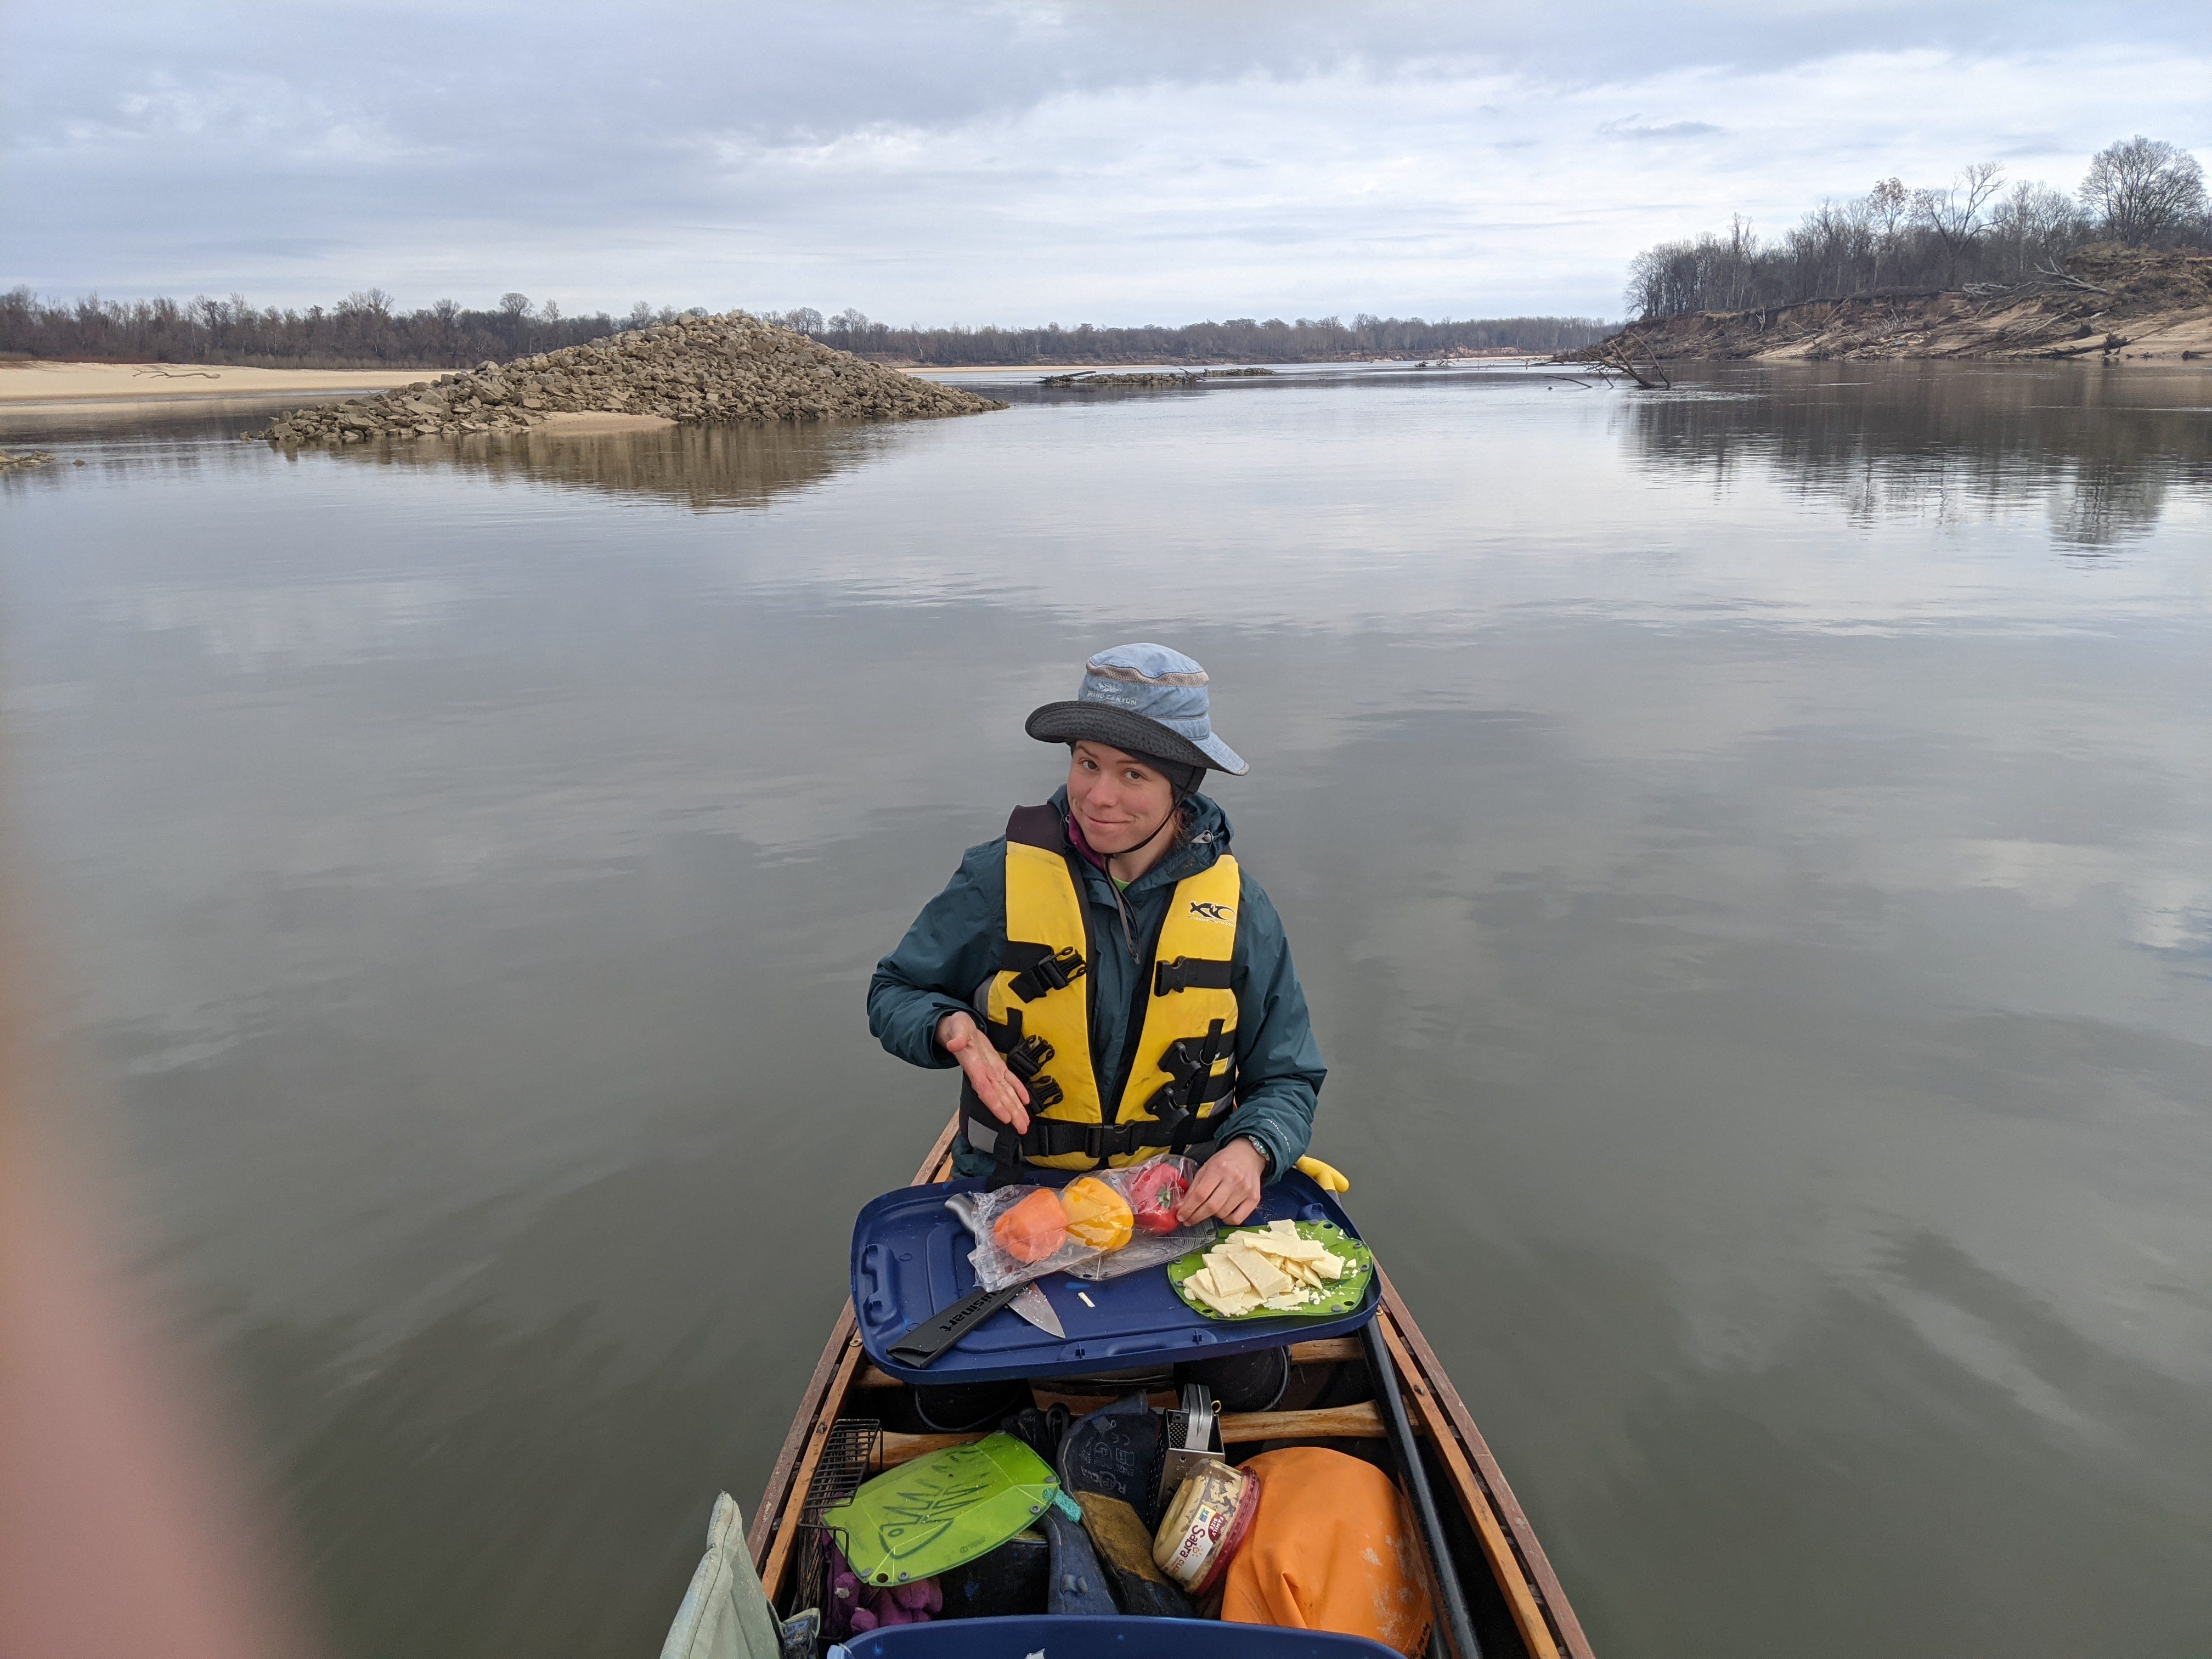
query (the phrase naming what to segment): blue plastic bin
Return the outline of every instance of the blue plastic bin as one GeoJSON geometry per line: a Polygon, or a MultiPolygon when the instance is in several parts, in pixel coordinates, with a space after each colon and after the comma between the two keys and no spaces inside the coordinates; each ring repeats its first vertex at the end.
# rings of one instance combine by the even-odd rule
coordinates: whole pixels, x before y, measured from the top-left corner
{"type": "Polygon", "coordinates": [[[1394,1649],[1360,1637],[1238,1623],[1146,1618],[1025,1615],[1012,1617],[936,1621],[868,1632],[828,1650],[831,1659],[849,1654],[852,1659],[1024,1659],[1041,1652],[1048,1659],[1401,1659],[1394,1649]]]}
{"type": "MultiPolygon", "coordinates": [[[[851,1259],[851,1294],[865,1350],[875,1364],[907,1384],[951,1384],[1097,1373],[1232,1354],[1356,1332],[1371,1318],[1379,1303],[1379,1274],[1371,1279],[1358,1309],[1340,1316],[1231,1321],[1211,1320],[1182,1303],[1159,1267],[1104,1281],[1075,1281],[1057,1272],[1037,1280],[1065,1325],[1066,1340],[1054,1339],[1002,1308],[924,1370],[899,1365],[887,1358],[888,1346],[975,1288],[969,1232],[943,1205],[948,1194],[983,1190],[981,1179],[900,1188],[869,1202],[856,1218],[851,1259]]],[[[1267,1188],[1247,1226],[1283,1218],[1329,1222],[1356,1239],[1358,1233],[1335,1198],[1299,1171],[1267,1188]]],[[[1037,1170],[1040,1184],[1062,1185],[1070,1172],[1037,1170]]]]}

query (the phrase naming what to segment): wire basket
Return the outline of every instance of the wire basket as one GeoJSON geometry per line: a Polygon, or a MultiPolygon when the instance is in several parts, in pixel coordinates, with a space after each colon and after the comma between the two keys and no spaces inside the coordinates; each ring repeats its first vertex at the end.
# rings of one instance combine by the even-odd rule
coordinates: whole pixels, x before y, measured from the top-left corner
{"type": "Polygon", "coordinates": [[[880,1468],[882,1425],[878,1420],[842,1417],[832,1424],[819,1462],[809,1485],[799,1519],[792,1596],[784,1611],[787,1616],[811,1607],[829,1612],[824,1604],[830,1549],[845,1546],[842,1529],[823,1525],[821,1517],[827,1510],[850,1501],[862,1483],[880,1468]]]}

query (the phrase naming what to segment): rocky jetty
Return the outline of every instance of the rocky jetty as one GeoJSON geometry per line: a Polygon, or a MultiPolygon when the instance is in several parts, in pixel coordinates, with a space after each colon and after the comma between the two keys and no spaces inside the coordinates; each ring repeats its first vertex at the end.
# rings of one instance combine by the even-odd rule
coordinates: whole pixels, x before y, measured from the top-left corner
{"type": "Polygon", "coordinates": [[[293,410],[242,437],[287,446],[337,445],[379,440],[525,430],[559,414],[611,414],[656,416],[683,423],[930,418],[1002,410],[1006,404],[888,369],[740,312],[720,316],[694,316],[502,364],[487,362],[474,370],[413,383],[385,393],[293,410]]]}
{"type": "Polygon", "coordinates": [[[1087,369],[1044,376],[1038,382],[1041,386],[1082,390],[1150,390],[1197,386],[1210,380],[1273,375],[1273,370],[1261,367],[1244,367],[1178,371],[1147,371],[1130,373],[1103,373],[1087,369]]]}
{"type": "Polygon", "coordinates": [[[1045,376],[1039,380],[1041,386],[1082,390],[1147,390],[1197,386],[1201,384],[1206,376],[1201,371],[1176,371],[1103,374],[1094,371],[1079,371],[1073,373],[1045,376]]]}
{"type": "Polygon", "coordinates": [[[34,450],[15,454],[0,449],[0,472],[27,470],[50,464],[55,459],[50,452],[34,450]]]}

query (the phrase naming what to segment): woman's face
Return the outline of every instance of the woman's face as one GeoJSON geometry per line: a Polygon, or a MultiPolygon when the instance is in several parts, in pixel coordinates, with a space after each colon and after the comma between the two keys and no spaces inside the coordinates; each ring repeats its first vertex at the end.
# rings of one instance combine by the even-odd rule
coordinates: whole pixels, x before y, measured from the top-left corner
{"type": "Polygon", "coordinates": [[[1160,774],[1122,750],[1085,739],[1073,745],[1067,787],[1070,809],[1087,844],[1101,855],[1110,856],[1140,847],[1158,831],[1174,804],[1173,787],[1160,774]]]}

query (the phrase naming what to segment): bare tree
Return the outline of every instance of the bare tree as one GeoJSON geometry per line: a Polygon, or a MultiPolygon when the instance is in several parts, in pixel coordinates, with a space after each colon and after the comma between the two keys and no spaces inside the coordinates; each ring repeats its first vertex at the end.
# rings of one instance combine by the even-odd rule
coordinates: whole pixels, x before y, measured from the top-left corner
{"type": "Polygon", "coordinates": [[[2197,228],[2206,214],[2206,193],[2201,166],[2192,155],[2172,143],[2137,135],[2097,153],[2078,191],[2082,204],[2099,221],[2102,233],[2111,240],[2133,245],[2160,245],[2183,237],[2197,228]]]}
{"type": "Polygon", "coordinates": [[[1872,286],[1880,288],[1883,258],[1894,252],[1900,228],[1909,216],[1913,195],[1897,176],[1877,181],[1863,199],[1866,217],[1874,240],[1872,286]]]}
{"type": "Polygon", "coordinates": [[[1991,210],[1986,234],[1997,261],[1994,275],[2016,283],[2027,280],[2032,270],[2053,263],[2067,249],[2080,243],[2083,235],[2082,216],[2071,198],[2045,185],[2022,180],[1991,210]]]}
{"type": "Polygon", "coordinates": [[[1933,232],[1946,255],[1946,285],[1957,282],[1960,256],[1978,234],[1983,210],[1998,188],[2003,169],[2000,164],[1991,162],[1969,165],[1948,189],[1919,191],[1915,198],[1916,215],[1933,232]]]}

